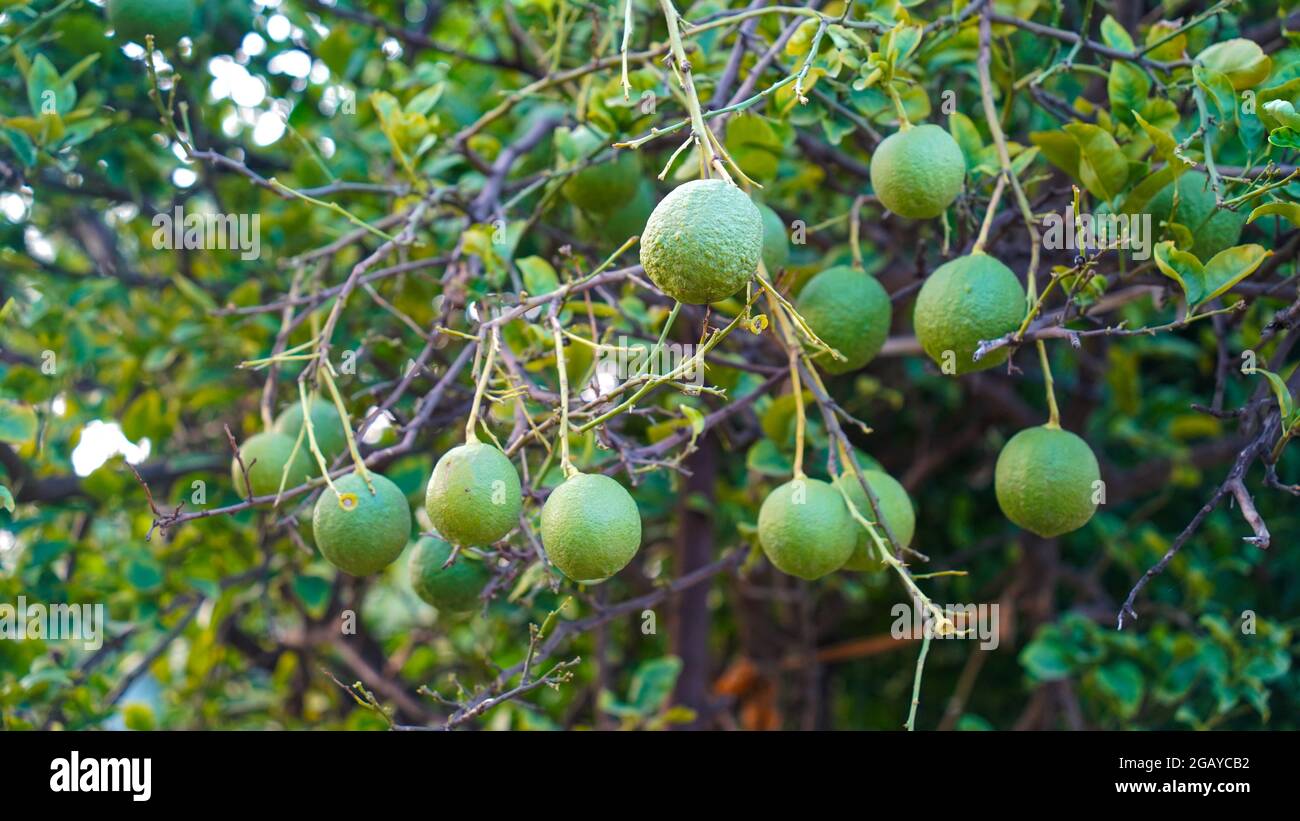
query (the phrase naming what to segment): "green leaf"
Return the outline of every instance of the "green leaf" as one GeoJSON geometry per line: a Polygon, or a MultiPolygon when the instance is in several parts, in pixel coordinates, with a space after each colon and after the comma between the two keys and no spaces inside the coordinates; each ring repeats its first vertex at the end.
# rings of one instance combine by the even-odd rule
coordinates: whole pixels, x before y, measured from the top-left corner
{"type": "Polygon", "coordinates": [[[515,263],[522,276],[524,288],[527,293],[534,296],[550,293],[559,287],[559,281],[558,276],[552,265],[544,258],[537,256],[530,256],[516,260],[515,263]]]}
{"type": "Polygon", "coordinates": [[[1068,134],[1060,131],[1048,131],[1030,133],[1030,140],[1041,152],[1048,161],[1071,177],[1079,179],[1080,148],[1078,142],[1068,134]]]}
{"type": "Polygon", "coordinates": [[[1112,696],[1118,703],[1123,715],[1130,716],[1136,713],[1141,704],[1145,688],[1142,672],[1135,663],[1125,660],[1108,663],[1096,670],[1096,681],[1100,689],[1112,696]]]}
{"type": "Polygon", "coordinates": [[[767,438],[761,438],[749,448],[746,458],[746,468],[760,475],[776,478],[789,476],[793,469],[793,461],[781,452],[773,441],[767,438]]]}
{"type": "Polygon", "coordinates": [[[1138,109],[1148,97],[1152,83],[1150,77],[1143,71],[1124,61],[1117,60],[1112,63],[1107,86],[1111,110],[1116,118],[1126,123],[1132,123],[1138,109]]]}
{"type": "Polygon", "coordinates": [[[1196,83],[1208,96],[1210,100],[1218,110],[1221,119],[1228,122],[1234,122],[1236,110],[1236,94],[1229,78],[1223,74],[1212,69],[1196,65],[1193,69],[1193,76],[1196,83]]]}
{"type": "Polygon", "coordinates": [[[122,417],[121,424],[123,434],[131,441],[138,441],[143,437],[150,436],[163,422],[163,400],[158,390],[149,390],[142,393],[133,400],[122,417]]]}
{"type": "Polygon", "coordinates": [[[23,444],[34,439],[37,428],[37,419],[34,409],[10,400],[0,399],[0,442],[6,442],[12,444],[23,444]]]}
{"type": "Polygon", "coordinates": [[[1064,130],[1077,141],[1080,150],[1079,169],[1079,179],[1090,192],[1103,200],[1110,201],[1124,188],[1130,172],[1127,159],[1111,134],[1098,126],[1086,123],[1072,123],[1065,126],[1064,130]]]}
{"type": "Polygon", "coordinates": [[[1161,273],[1179,283],[1186,297],[1186,302],[1189,307],[1199,303],[1205,291],[1203,267],[1199,260],[1191,253],[1178,250],[1172,241],[1167,240],[1157,244],[1153,256],[1161,273]]]}
{"type": "Polygon", "coordinates": [[[1289,221],[1294,225],[1300,226],[1300,204],[1279,201],[1257,206],[1250,214],[1247,220],[1247,225],[1260,217],[1272,215],[1280,216],[1289,221]]]}
{"type": "Polygon", "coordinates": [[[681,670],[683,664],[677,656],[667,656],[662,658],[648,660],[639,666],[633,676],[629,692],[629,700],[642,717],[653,715],[663,708],[671,694],[681,670]]]}
{"type": "Polygon", "coordinates": [[[1154,126],[1150,123],[1139,113],[1135,111],[1133,115],[1134,119],[1151,141],[1157,156],[1175,169],[1175,173],[1171,176],[1171,180],[1192,164],[1187,160],[1177,155],[1177,143],[1173,135],[1165,130],[1154,126]]]}
{"type": "Polygon", "coordinates": [[[1280,414],[1284,420],[1290,418],[1294,410],[1294,401],[1286,382],[1277,374],[1262,368],[1256,368],[1255,372],[1264,375],[1269,382],[1278,403],[1280,414]]]}
{"type": "Polygon", "coordinates": [[[962,150],[968,171],[974,169],[979,153],[983,146],[981,137],[973,121],[966,115],[955,110],[949,116],[949,131],[962,150]]]}
{"type": "Polygon", "coordinates": [[[1246,244],[1227,249],[1218,253],[1205,264],[1203,271],[1203,280],[1206,293],[1198,302],[1205,302],[1220,296],[1255,271],[1272,252],[1257,244],[1246,244]]]}
{"type": "Polygon", "coordinates": [[[29,136],[22,131],[6,126],[0,126],[0,136],[3,136],[25,167],[30,168],[36,164],[38,156],[36,147],[29,136]]]}
{"type": "Polygon", "coordinates": [[[684,404],[679,404],[679,408],[690,422],[692,430],[695,436],[701,435],[705,428],[705,417],[697,408],[684,404]]]}
{"type": "Polygon", "coordinates": [[[773,127],[762,117],[752,114],[734,117],[728,126],[725,143],[727,150],[746,173],[756,178],[766,179],[775,177],[780,157],[783,151],[782,142],[773,127]]]}
{"type": "Polygon", "coordinates": [[[293,589],[296,595],[310,611],[317,614],[322,612],[328,602],[332,589],[332,585],[329,580],[317,576],[307,575],[300,575],[293,580],[293,589]]]}
{"type": "Polygon", "coordinates": [[[1258,43],[1244,38],[1236,38],[1212,44],[1198,55],[1195,62],[1226,77],[1235,91],[1251,88],[1268,78],[1272,69],[1272,61],[1263,51],[1258,43]]]}
{"type": "Polygon", "coordinates": [[[1300,130],[1295,129],[1288,127],[1283,127],[1271,131],[1269,137],[1269,143],[1280,148],[1293,150],[1300,149],[1300,130]]]}
{"type": "Polygon", "coordinates": [[[1022,666],[1035,678],[1040,681],[1051,681],[1065,678],[1072,672],[1072,666],[1066,649],[1059,639],[1051,636],[1039,636],[1021,652],[1019,659],[1022,666]]]}
{"type": "Polygon", "coordinates": [[[1182,170],[1181,161],[1178,161],[1179,165],[1168,165],[1145,178],[1128,193],[1117,213],[1132,214],[1138,214],[1143,213],[1149,203],[1158,193],[1175,180],[1182,170]]]}
{"type": "Polygon", "coordinates": [[[1281,123],[1272,112],[1271,106],[1275,103],[1282,103],[1293,112],[1295,107],[1292,102],[1300,92],[1300,77],[1295,77],[1287,81],[1261,90],[1256,94],[1257,110],[1258,116],[1268,128],[1275,128],[1280,125],[1287,124],[1293,127],[1300,127],[1300,118],[1294,123],[1281,123]]]}
{"type": "Polygon", "coordinates": [[[1111,15],[1107,13],[1102,22],[1100,28],[1102,38],[1104,43],[1114,49],[1132,52],[1136,50],[1133,40],[1125,28],[1111,15]]]}
{"type": "Polygon", "coordinates": [[[215,300],[205,291],[186,278],[178,271],[173,271],[171,278],[173,283],[184,296],[198,307],[207,311],[216,311],[218,306],[215,300]]]}
{"type": "Polygon", "coordinates": [[[163,571],[160,565],[150,557],[131,561],[125,575],[128,582],[139,591],[146,592],[151,592],[158,589],[162,585],[163,577],[163,571]]]}
{"type": "Polygon", "coordinates": [[[40,54],[33,60],[27,79],[28,99],[33,115],[50,114],[66,115],[75,108],[77,97],[75,86],[63,80],[56,69],[44,55],[40,54]]]}
{"type": "Polygon", "coordinates": [[[12,514],[15,510],[15,501],[11,491],[5,485],[0,485],[0,507],[8,511],[12,514]]]}

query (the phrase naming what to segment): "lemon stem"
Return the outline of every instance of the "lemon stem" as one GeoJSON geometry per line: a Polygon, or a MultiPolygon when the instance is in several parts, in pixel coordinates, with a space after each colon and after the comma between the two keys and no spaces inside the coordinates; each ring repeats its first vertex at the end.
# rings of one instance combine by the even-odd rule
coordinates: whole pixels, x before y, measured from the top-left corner
{"type": "MultiPolygon", "coordinates": [[[[341,421],[348,449],[356,470],[365,482],[372,496],[376,494],[369,472],[360,454],[352,429],[350,419],[333,378],[332,367],[326,360],[326,367],[320,371],[320,375],[329,391],[341,421]]],[[[310,417],[305,414],[305,419],[310,417]]]]}
{"type": "Polygon", "coordinates": [[[646,373],[653,363],[657,362],[660,352],[673,325],[681,309],[680,301],[674,301],[674,305],[655,344],[650,351],[645,361],[638,368],[634,376],[640,376],[646,373]]]}
{"type": "Polygon", "coordinates": [[[309,410],[309,400],[305,382],[300,380],[298,384],[299,388],[300,401],[303,411],[303,429],[298,436],[301,441],[303,431],[305,431],[310,451],[315,458],[326,484],[334,491],[337,498],[338,494],[329,473],[329,467],[317,444],[309,410]]]}
{"type": "Polygon", "coordinates": [[[487,339],[488,343],[471,408],[466,426],[465,434],[466,442],[471,443],[479,441],[475,431],[477,424],[482,401],[489,380],[498,342],[497,330],[494,326],[487,330],[487,339]]]}
{"type": "Polygon", "coordinates": [[[1052,428],[1060,428],[1059,411],[1054,393],[1054,382],[1045,343],[1041,339],[1036,342],[1043,374],[1046,398],[1049,409],[1049,419],[1045,427],[1052,428]]]}
{"type": "Polygon", "coordinates": [[[887,90],[899,119],[899,131],[902,132],[912,129],[913,125],[910,121],[900,97],[892,81],[886,84],[887,90]]]}
{"type": "Polygon", "coordinates": [[[571,462],[569,443],[569,416],[568,383],[564,350],[564,344],[560,325],[556,317],[551,317],[558,375],[561,410],[559,436],[561,448],[561,468],[566,479],[577,473],[571,462]]]}
{"type": "Polygon", "coordinates": [[[1006,174],[999,174],[994,190],[992,194],[982,222],[980,231],[971,251],[972,254],[983,253],[997,208],[1006,185],[1006,174]]]}
{"type": "Polygon", "coordinates": [[[684,92],[693,134],[700,151],[701,161],[706,167],[709,174],[716,173],[723,178],[731,182],[730,176],[726,171],[715,151],[713,142],[707,132],[694,82],[690,63],[686,55],[678,24],[679,15],[672,0],[660,0],[660,5],[665,17],[673,61],[673,68],[679,83],[684,92]]]}
{"type": "Polygon", "coordinates": [[[772,310],[780,326],[787,350],[792,390],[792,394],[795,400],[796,422],[793,473],[795,479],[804,479],[803,463],[806,423],[802,384],[798,364],[800,347],[781,306],[773,300],[772,310]]]}

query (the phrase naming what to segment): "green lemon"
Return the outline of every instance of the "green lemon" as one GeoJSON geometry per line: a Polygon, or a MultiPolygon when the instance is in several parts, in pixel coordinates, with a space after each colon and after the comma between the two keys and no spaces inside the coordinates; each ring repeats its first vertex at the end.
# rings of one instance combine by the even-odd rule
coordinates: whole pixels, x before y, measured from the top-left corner
{"type": "Polygon", "coordinates": [[[999,455],[995,469],[995,489],[999,504],[1006,517],[1019,526],[1045,538],[1056,536],[1078,529],[1089,521],[1096,509],[1094,498],[1095,484],[1100,478],[1098,463],[1092,450],[1083,439],[1072,433],[1056,427],[1040,426],[1021,430],[1007,442],[999,455]]]}
{"type": "Polygon", "coordinates": [[[603,474],[578,474],[571,476],[553,490],[542,508],[540,529],[543,545],[552,564],[567,577],[577,582],[595,582],[609,578],[628,564],[639,548],[641,539],[641,521],[637,505],[626,489],[614,479],[603,474]]]}
{"type": "MultiPolygon", "coordinates": [[[[239,453],[248,474],[254,496],[272,496],[278,492],[285,465],[289,463],[294,447],[294,440],[280,433],[268,431],[252,435],[240,446],[239,453]]],[[[312,470],[306,447],[302,446],[293,457],[293,463],[284,484],[286,490],[296,487],[311,478],[312,470]]],[[[232,458],[231,473],[236,490],[243,498],[249,494],[238,460],[232,458]]]]}
{"type": "MultiPolygon", "coordinates": [[[[312,426],[318,447],[327,460],[331,460],[346,450],[346,436],[341,418],[332,401],[325,400],[317,396],[309,396],[308,403],[312,426]]],[[[295,440],[303,426],[303,412],[301,401],[292,404],[285,409],[274,422],[273,429],[295,440]]],[[[308,439],[304,433],[302,449],[309,452],[308,439]]]]}
{"type": "Polygon", "coordinates": [[[195,13],[195,0],[107,0],[107,11],[109,20],[118,38],[144,45],[147,34],[153,34],[156,47],[162,48],[174,45],[180,38],[191,34],[194,25],[195,13]]]}
{"type": "MultiPolygon", "coordinates": [[[[901,484],[891,476],[881,470],[865,469],[861,471],[877,500],[881,514],[895,537],[903,548],[911,544],[915,530],[915,514],[911,499],[901,484]]],[[[883,570],[886,565],[879,557],[877,548],[867,531],[857,521],[852,520],[857,536],[854,552],[843,568],[851,570],[883,570]]],[[[874,517],[870,503],[857,478],[851,471],[845,471],[837,480],[863,518],[873,522],[874,517]]],[[[882,530],[880,538],[889,544],[882,530]]]]}
{"type": "Polygon", "coordinates": [[[796,303],[796,308],[819,338],[846,357],[844,361],[836,360],[823,350],[813,358],[823,370],[834,375],[860,369],[879,353],[888,335],[892,313],[889,295],[874,277],[848,266],[835,266],[819,273],[804,286],[796,303]]]}
{"type": "Polygon", "coordinates": [[[505,454],[493,445],[475,441],[451,449],[437,461],[428,484],[425,503],[427,512],[434,526],[443,537],[455,544],[478,546],[490,545],[504,537],[517,525],[522,506],[521,485],[515,466],[505,454]]]}
{"type": "Polygon", "coordinates": [[[1159,221],[1174,221],[1189,229],[1194,241],[1190,251],[1203,262],[1208,262],[1216,253],[1238,244],[1247,216],[1245,211],[1231,211],[1217,208],[1215,193],[1210,191],[1206,174],[1199,172],[1186,172],[1152,198],[1147,208],[1156,224],[1152,227],[1159,234],[1159,221]],[[1175,213],[1173,200],[1175,188],[1179,196],[1175,213]]]}
{"type": "Polygon", "coordinates": [[[951,363],[956,375],[986,369],[1005,361],[1009,350],[1003,346],[975,362],[973,355],[980,341],[993,339],[1014,331],[1019,327],[1027,309],[1024,288],[1013,272],[998,260],[984,253],[975,253],[952,260],[941,266],[927,278],[915,302],[913,321],[916,336],[927,354],[938,364],[945,367],[945,352],[952,351],[951,363]]]}
{"type": "Polygon", "coordinates": [[[937,125],[925,124],[898,131],[881,142],[871,160],[870,173],[872,186],[879,200],[892,212],[911,219],[928,219],[941,215],[962,190],[965,173],[965,161],[959,146],[949,133],[937,125]]]}
{"type": "Polygon", "coordinates": [[[455,613],[476,610],[481,603],[480,594],[488,582],[491,575],[482,562],[463,553],[459,554],[453,564],[446,568],[442,567],[451,555],[453,547],[443,540],[431,537],[423,537],[415,544],[408,561],[412,588],[421,599],[441,611],[455,613]]]}
{"type": "MultiPolygon", "coordinates": [[[[612,160],[587,166],[571,176],[565,183],[561,192],[568,201],[584,211],[594,214],[605,214],[625,205],[634,197],[641,178],[639,153],[631,150],[618,150],[612,160]]],[[[587,126],[580,126],[571,132],[572,139],[567,151],[562,152],[569,161],[577,162],[600,152],[610,141],[605,135],[587,126]]]]}
{"type": "Polygon", "coordinates": [[[312,517],[314,539],[323,556],[333,565],[351,575],[363,576],[378,572],[396,559],[407,544],[411,528],[411,513],[407,498],[393,481],[372,471],[369,476],[375,492],[371,493],[364,479],[354,471],[334,481],[334,489],[325,488],[318,499],[312,517]]]}
{"type": "Polygon", "coordinates": [[[576,220],[580,235],[591,242],[616,248],[631,237],[640,235],[643,231],[647,221],[655,206],[655,195],[654,186],[647,180],[642,180],[631,199],[605,216],[591,216],[579,210],[576,220]]]}
{"type": "Polygon", "coordinates": [[[739,188],[723,180],[694,180],[677,187],[656,206],[641,237],[640,260],[647,274],[657,287],[670,297],[686,304],[705,304],[729,297],[745,285],[755,272],[763,250],[763,219],[757,207],[739,188]]]}
{"type": "Polygon", "coordinates": [[[758,207],[762,220],[763,244],[761,258],[769,277],[773,277],[788,264],[790,253],[790,245],[787,227],[780,216],[770,207],[759,204],[758,207]]]}
{"type": "Polygon", "coordinates": [[[839,492],[830,483],[815,479],[797,478],[776,488],[768,494],[759,511],[758,530],[760,543],[768,559],[782,572],[808,580],[817,579],[841,568],[854,552],[857,538],[855,530],[858,526],[849,513],[839,492]]]}

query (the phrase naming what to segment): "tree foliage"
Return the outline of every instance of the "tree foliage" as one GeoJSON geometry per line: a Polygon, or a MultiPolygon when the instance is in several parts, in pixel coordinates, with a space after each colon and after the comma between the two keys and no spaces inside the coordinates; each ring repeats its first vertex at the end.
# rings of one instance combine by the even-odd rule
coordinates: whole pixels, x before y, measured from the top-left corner
{"type": "Polygon", "coordinates": [[[0,640],[0,723],[7,728],[571,728],[1167,728],[1297,729],[1295,496],[1295,368],[1300,209],[1300,18],[1294,1],[868,0],[814,3],[531,0],[200,2],[188,41],[153,53],[112,34],[102,6],[88,0],[0,5],[0,602],[103,603],[109,620],[100,648],[59,640],[0,640]],[[677,305],[647,280],[636,241],[651,208],[679,184],[705,177],[734,182],[788,231],[743,290],[712,305],[677,305]],[[412,592],[407,557],[431,525],[423,500],[434,462],[470,437],[502,446],[522,479],[523,514],[503,541],[452,553],[486,571],[477,609],[440,613],[412,592]],[[911,547],[859,509],[880,567],[802,580],[777,571],[758,546],[757,515],[767,494],[796,475],[825,480],[879,467],[902,482],[917,511],[911,547]],[[913,331],[911,308],[928,273],[974,250],[997,257],[1028,287],[1023,322],[974,351],[999,363],[962,376],[927,356],[913,331]],[[1051,420],[1084,438],[1101,464],[1100,505],[1084,527],[1048,540],[1018,529],[998,509],[993,465],[1013,434],[1051,420]],[[573,471],[609,474],[632,493],[641,519],[641,546],[627,567],[600,585],[571,582],[547,562],[539,527],[547,495],[573,471]],[[318,459],[338,478],[362,465],[394,482],[412,505],[411,543],[401,559],[363,579],[337,571],[315,546],[311,516],[325,486],[318,459]],[[965,159],[962,190],[937,219],[907,219],[885,209],[871,187],[873,153],[884,138],[922,122],[945,129],[965,159]],[[835,265],[875,276],[891,297],[890,336],[866,367],[830,374],[832,353],[794,307],[805,283],[835,265]],[[318,477],[248,501],[231,480],[233,449],[312,396],[345,412],[353,436],[326,459],[307,429],[290,431],[318,477]],[[996,650],[948,635],[971,623],[940,617],[936,637],[897,638],[899,604],[937,616],[947,603],[997,604],[996,650]],[[149,454],[75,469],[112,424],[149,454]],[[1150,215],[1146,248],[1107,246],[1095,227],[1150,215]]]}

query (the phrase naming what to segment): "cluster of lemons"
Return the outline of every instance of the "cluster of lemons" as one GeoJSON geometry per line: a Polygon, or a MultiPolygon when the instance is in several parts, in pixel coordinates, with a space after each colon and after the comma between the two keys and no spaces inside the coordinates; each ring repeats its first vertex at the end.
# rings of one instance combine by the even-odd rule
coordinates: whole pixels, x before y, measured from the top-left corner
{"type": "MultiPolygon", "coordinates": [[[[562,194],[578,211],[579,232],[595,237],[640,234],[640,260],[647,275],[666,296],[687,304],[707,304],[732,296],[749,282],[761,263],[773,272],[787,264],[789,251],[781,218],[726,180],[687,181],[656,204],[635,151],[621,151],[612,162],[586,165],[568,178],[562,194]]],[[[473,439],[440,457],[428,482],[425,509],[442,538],[422,537],[410,555],[412,585],[425,600],[451,610],[474,608],[489,574],[479,559],[465,554],[450,563],[455,545],[486,547],[504,539],[519,523],[523,500],[519,475],[509,458],[496,447],[473,439]]],[[[872,512],[858,475],[850,470],[831,483],[800,476],[772,491],[761,506],[758,531],[763,549],[776,568],[801,578],[817,578],[842,568],[866,571],[887,564],[873,536],[852,516],[844,498],[863,516],[872,512]]],[[[1003,262],[978,250],[942,265],[928,277],[916,300],[912,323],[923,350],[938,363],[949,357],[958,375],[995,366],[1006,360],[1006,347],[975,361],[977,344],[1016,331],[1027,311],[1025,289],[1003,262]]],[[[1018,432],[1003,448],[994,471],[997,500],[1009,520],[1046,538],[1082,527],[1095,512],[1094,491],[1100,472],[1094,455],[1085,441],[1051,423],[1018,432]]],[[[541,539],[551,562],[570,579],[587,583],[606,579],[628,564],[640,546],[641,524],[636,502],[622,485],[604,474],[572,473],[550,493],[541,511],[541,539]]],[[[405,496],[393,482],[375,472],[349,472],[321,494],[313,513],[313,531],[322,555],[345,572],[363,576],[379,571],[400,556],[410,535],[411,513],[405,496]]],[[[835,266],[820,272],[803,287],[795,306],[817,336],[842,356],[815,353],[817,366],[831,375],[858,370],[880,353],[893,318],[889,295],[875,278],[850,266],[835,266]]],[[[884,207],[906,219],[932,219],[942,214],[963,190],[965,160],[954,138],[936,125],[905,126],[880,144],[869,167],[873,190],[884,207]]],[[[240,494],[266,498],[315,476],[309,449],[299,443],[304,411],[295,403],[266,431],[248,438],[231,470],[240,494]]],[[[107,14],[120,38],[170,47],[194,29],[195,0],[107,0],[107,14]]],[[[1152,214],[1180,209],[1181,222],[1197,224],[1198,256],[1205,257],[1236,242],[1241,221],[1214,208],[1192,173],[1152,200],[1152,214]]],[[[881,470],[861,472],[896,543],[907,546],[915,530],[915,512],[903,486],[881,470]]],[[[335,406],[313,398],[308,410],[319,451],[329,461],[344,453],[348,439],[335,406]]],[[[608,139],[585,125],[572,132],[572,154],[591,157],[608,139]]]]}

